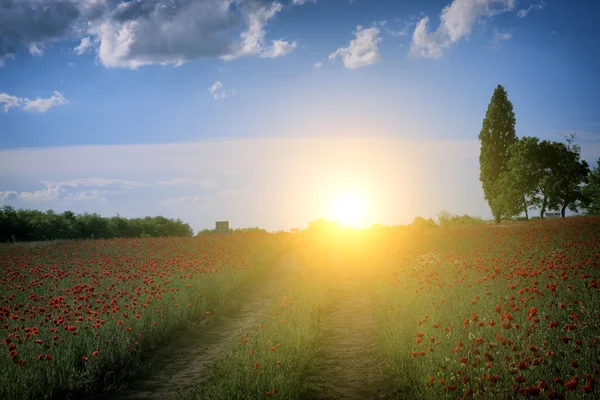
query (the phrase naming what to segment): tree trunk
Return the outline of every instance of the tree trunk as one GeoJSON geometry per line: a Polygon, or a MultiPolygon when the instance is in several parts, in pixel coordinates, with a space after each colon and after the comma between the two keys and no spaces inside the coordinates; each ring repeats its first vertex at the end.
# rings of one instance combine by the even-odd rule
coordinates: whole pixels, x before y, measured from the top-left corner
{"type": "Polygon", "coordinates": [[[565,213],[567,206],[567,204],[564,204],[561,209],[561,217],[564,218],[565,218],[565,213]]]}
{"type": "Polygon", "coordinates": [[[547,200],[547,199],[544,195],[542,202],[542,204],[540,212],[540,219],[544,219],[544,215],[546,210],[547,200]]]}
{"type": "Polygon", "coordinates": [[[524,209],[526,220],[530,219],[528,217],[528,210],[526,198],[524,195],[523,199],[524,209]]]}

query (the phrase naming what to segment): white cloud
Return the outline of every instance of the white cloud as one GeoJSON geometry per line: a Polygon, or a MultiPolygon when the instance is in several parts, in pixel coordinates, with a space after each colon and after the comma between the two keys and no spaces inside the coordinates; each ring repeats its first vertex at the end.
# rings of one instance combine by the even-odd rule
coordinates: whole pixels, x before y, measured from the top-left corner
{"type": "Polygon", "coordinates": [[[43,50],[39,47],[37,43],[30,43],[28,46],[29,51],[31,55],[35,56],[40,57],[43,55],[43,50]]]}
{"type": "Polygon", "coordinates": [[[80,44],[73,49],[74,52],[78,55],[82,55],[91,50],[94,46],[93,42],[92,41],[89,36],[88,36],[81,38],[80,44]]]}
{"type": "Polygon", "coordinates": [[[293,0],[292,3],[294,5],[302,5],[307,3],[310,2],[316,3],[316,0],[293,0]]]}
{"type": "Polygon", "coordinates": [[[5,61],[9,59],[14,59],[14,53],[10,53],[2,54],[0,52],[0,67],[3,66],[4,66],[5,61]]]}
{"type": "Polygon", "coordinates": [[[323,63],[319,61],[315,63],[314,66],[316,68],[321,68],[323,64],[321,64],[323,63]]]}
{"type": "Polygon", "coordinates": [[[533,10],[540,10],[544,9],[545,5],[546,5],[544,1],[539,2],[541,3],[535,4],[531,4],[528,8],[519,10],[516,17],[523,18],[527,17],[528,13],[532,11],[533,10]]]}
{"type": "Polygon", "coordinates": [[[494,45],[500,43],[498,42],[509,40],[512,38],[512,34],[509,32],[501,32],[497,30],[494,30],[494,33],[491,41],[494,45]]]}
{"type": "Polygon", "coordinates": [[[281,3],[277,2],[266,5],[262,3],[257,4],[252,3],[246,3],[243,9],[246,22],[248,29],[240,34],[240,42],[236,44],[231,52],[220,57],[227,61],[246,56],[257,56],[273,58],[285,55],[292,51],[296,46],[295,42],[291,43],[281,40],[276,40],[272,41],[271,46],[265,46],[265,27],[268,21],[284,8],[281,3]]]}
{"type": "MultiPolygon", "coordinates": [[[[124,1],[90,0],[5,0],[0,2],[0,24],[2,31],[0,38],[0,66],[6,60],[13,57],[19,45],[27,46],[33,55],[42,55],[42,49],[46,44],[61,40],[80,40],[72,50],[79,55],[92,51],[96,52],[99,61],[106,67],[134,69],[146,65],[179,65],[194,59],[205,57],[232,59],[244,56],[260,56],[272,58],[287,54],[297,46],[292,42],[267,40],[265,27],[269,20],[283,8],[281,3],[270,0],[148,0],[124,1]]],[[[291,4],[298,5],[311,1],[296,0],[291,4]]]]}
{"type": "Polygon", "coordinates": [[[0,200],[6,201],[9,197],[13,196],[18,197],[18,192],[14,191],[6,191],[4,192],[0,192],[0,200]]]}
{"type": "Polygon", "coordinates": [[[351,40],[349,46],[340,48],[329,55],[329,59],[333,60],[338,56],[342,57],[344,65],[350,69],[355,69],[376,63],[380,61],[379,48],[379,43],[383,40],[378,36],[380,32],[377,27],[365,28],[358,25],[354,33],[355,39],[351,40]]]}
{"type": "Polygon", "coordinates": [[[33,100],[10,95],[6,93],[0,93],[0,105],[2,105],[5,113],[11,108],[15,108],[22,107],[24,110],[28,110],[40,112],[45,112],[49,109],[55,106],[67,104],[68,103],[63,94],[55,90],[52,97],[46,98],[37,98],[33,100]]]}
{"type": "Polygon", "coordinates": [[[11,192],[16,194],[19,200],[26,202],[45,202],[57,200],[59,197],[65,200],[80,200],[97,199],[104,196],[110,191],[104,188],[110,188],[113,190],[125,190],[146,185],[144,183],[120,179],[93,178],[83,178],[66,181],[41,181],[45,188],[31,192],[11,192]],[[94,189],[72,192],[67,192],[71,189],[77,188],[92,188],[94,189]]]}
{"type": "Polygon", "coordinates": [[[25,191],[19,192],[11,190],[0,193],[0,200],[5,200],[12,196],[23,202],[48,202],[58,200],[71,201],[94,200],[106,200],[106,195],[111,194],[123,193],[135,189],[153,187],[176,187],[178,186],[192,188],[197,187],[204,188],[211,188],[215,186],[214,180],[206,179],[187,178],[183,177],[151,182],[146,182],[135,180],[91,177],[89,178],[80,178],[62,181],[40,181],[45,188],[33,191],[25,191]]]}
{"type": "Polygon", "coordinates": [[[13,107],[20,107],[22,100],[21,98],[14,96],[12,96],[6,93],[0,93],[0,104],[3,108],[5,113],[8,112],[9,109],[13,107]]]}
{"type": "Polygon", "coordinates": [[[63,94],[55,90],[53,96],[46,98],[36,98],[35,100],[31,100],[26,98],[23,102],[24,103],[23,108],[24,110],[28,110],[40,112],[45,112],[49,109],[56,106],[68,104],[68,102],[65,98],[63,94]]]}
{"type": "Polygon", "coordinates": [[[418,22],[413,34],[413,38],[409,55],[416,57],[439,58],[442,56],[444,50],[465,37],[470,35],[474,24],[479,20],[483,18],[488,18],[501,13],[513,10],[515,6],[515,0],[454,0],[451,4],[447,5],[442,11],[440,17],[441,22],[436,31],[428,32],[429,17],[424,17],[418,22]]]}
{"type": "Polygon", "coordinates": [[[215,100],[223,99],[229,96],[229,95],[233,93],[228,91],[224,89],[223,90],[223,85],[221,81],[216,81],[212,86],[208,88],[208,90],[215,100]]]}
{"type": "Polygon", "coordinates": [[[294,50],[297,46],[296,42],[289,43],[289,42],[281,40],[273,40],[271,46],[266,48],[260,53],[260,57],[265,58],[275,58],[286,55],[294,50]]]}
{"type": "Polygon", "coordinates": [[[75,193],[71,193],[64,196],[64,200],[68,202],[73,201],[83,201],[96,200],[105,201],[108,199],[104,196],[110,192],[108,190],[92,189],[87,191],[80,191],[75,193]]]}

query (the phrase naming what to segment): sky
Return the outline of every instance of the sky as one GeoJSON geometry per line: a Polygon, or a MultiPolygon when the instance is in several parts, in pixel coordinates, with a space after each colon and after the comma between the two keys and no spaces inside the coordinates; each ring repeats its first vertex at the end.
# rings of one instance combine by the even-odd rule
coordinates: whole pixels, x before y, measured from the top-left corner
{"type": "Polygon", "coordinates": [[[156,215],[182,219],[196,230],[213,227],[216,220],[229,220],[231,228],[260,227],[275,231],[306,227],[309,221],[331,216],[332,199],[350,190],[359,193],[366,207],[362,223],[407,224],[417,215],[434,218],[441,210],[490,218],[479,179],[479,130],[495,86],[503,84],[515,109],[517,135],[562,141],[561,134],[576,133],[583,157],[592,166],[600,156],[600,25],[596,22],[600,9],[598,0],[315,0],[156,0],[134,1],[96,0],[5,0],[0,3],[0,204],[22,208],[137,217],[156,215]]]}

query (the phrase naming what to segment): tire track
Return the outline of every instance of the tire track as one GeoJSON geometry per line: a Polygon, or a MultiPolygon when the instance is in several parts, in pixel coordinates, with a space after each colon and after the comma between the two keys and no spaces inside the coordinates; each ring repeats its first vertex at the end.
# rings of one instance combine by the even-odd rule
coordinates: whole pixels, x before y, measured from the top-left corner
{"type": "Polygon", "coordinates": [[[322,318],[323,334],[322,345],[315,362],[315,371],[310,378],[310,391],[307,398],[312,400],[337,399],[386,399],[385,373],[383,363],[378,352],[378,341],[374,304],[371,293],[365,290],[364,277],[347,274],[340,278],[340,285],[337,291],[340,298],[338,303],[327,316],[322,318]]]}
{"type": "Polygon", "coordinates": [[[209,375],[209,369],[235,338],[241,334],[245,329],[263,319],[267,307],[272,303],[275,296],[279,295],[279,291],[272,290],[273,287],[283,286],[289,269],[296,267],[296,256],[292,254],[287,254],[280,259],[276,265],[272,267],[271,274],[267,280],[268,284],[263,284],[245,299],[246,301],[235,311],[221,317],[203,331],[197,334],[180,336],[173,342],[157,351],[153,358],[154,365],[142,376],[129,382],[127,386],[118,393],[111,395],[110,399],[126,400],[149,399],[181,399],[205,378],[209,375]]]}

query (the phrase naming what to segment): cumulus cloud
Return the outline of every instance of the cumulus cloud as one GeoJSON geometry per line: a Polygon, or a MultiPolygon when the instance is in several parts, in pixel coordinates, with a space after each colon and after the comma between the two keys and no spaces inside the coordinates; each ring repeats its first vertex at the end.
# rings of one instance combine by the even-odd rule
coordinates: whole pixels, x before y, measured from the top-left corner
{"type": "Polygon", "coordinates": [[[339,56],[341,57],[345,66],[350,69],[355,69],[376,63],[380,61],[379,44],[383,39],[378,36],[380,31],[377,27],[365,28],[358,25],[354,33],[355,39],[351,40],[348,47],[343,47],[330,54],[328,58],[332,60],[339,56]]]}
{"type": "MultiPolygon", "coordinates": [[[[149,64],[177,65],[202,57],[221,57],[225,59],[233,59],[244,56],[260,56],[272,58],[287,54],[295,48],[297,44],[279,40],[267,41],[265,27],[268,21],[284,7],[281,3],[261,0],[136,0],[119,2],[110,0],[1,0],[0,5],[0,64],[5,60],[14,56],[16,45],[26,45],[32,54],[40,55],[46,43],[61,39],[78,40],[79,44],[72,50],[79,55],[94,50],[101,64],[107,67],[137,68],[149,64]]],[[[307,1],[294,1],[294,5],[301,5],[307,1]]]]}
{"type": "Polygon", "coordinates": [[[93,42],[92,41],[89,36],[88,36],[81,38],[80,44],[73,49],[74,52],[78,55],[82,55],[86,53],[91,50],[94,46],[93,42]]]}
{"type": "Polygon", "coordinates": [[[18,107],[21,105],[22,99],[19,98],[15,96],[12,96],[6,93],[0,93],[0,106],[1,104],[5,113],[8,112],[9,109],[13,107],[18,107]]]}
{"type": "Polygon", "coordinates": [[[23,43],[27,45],[53,38],[59,37],[69,32],[81,14],[81,10],[76,1],[72,0],[2,0],[0,4],[0,34],[9,40],[23,43]]]}
{"type": "Polygon", "coordinates": [[[515,6],[515,0],[454,0],[451,4],[447,5],[442,11],[440,17],[440,24],[436,31],[429,31],[428,26],[430,19],[427,17],[422,18],[417,24],[413,33],[410,55],[415,57],[436,58],[440,58],[445,50],[463,38],[470,35],[474,24],[483,18],[488,18],[501,13],[513,10],[515,6]]]}
{"type": "Polygon", "coordinates": [[[214,98],[216,100],[222,99],[228,96],[228,92],[224,89],[223,90],[223,85],[221,81],[216,81],[212,86],[207,89],[214,98]]]}
{"type": "Polygon", "coordinates": [[[1,192],[0,190],[0,200],[2,200],[4,201],[13,196],[16,197],[18,197],[18,192],[14,191],[9,191],[1,192]]]}
{"type": "Polygon", "coordinates": [[[321,63],[323,62],[318,61],[320,62],[316,62],[314,65],[315,68],[321,68],[323,64],[321,63]]]}
{"type": "Polygon", "coordinates": [[[28,46],[29,51],[31,55],[35,56],[40,57],[43,55],[43,49],[39,47],[37,43],[30,43],[28,46]]]}
{"type": "Polygon", "coordinates": [[[546,5],[544,1],[539,2],[541,3],[536,4],[532,4],[527,8],[519,10],[517,14],[517,17],[521,18],[525,18],[532,10],[540,10],[544,9],[545,5],[546,5]]]}
{"type": "Polygon", "coordinates": [[[296,46],[295,42],[291,43],[281,40],[273,40],[270,46],[265,46],[265,27],[268,21],[281,11],[283,7],[281,3],[277,2],[266,4],[255,2],[247,2],[243,7],[246,24],[248,29],[241,33],[239,42],[235,44],[231,52],[220,57],[227,61],[246,56],[259,56],[269,58],[273,58],[285,55],[292,51],[296,46]]]}
{"type": "Polygon", "coordinates": [[[294,50],[297,46],[296,42],[289,43],[289,42],[281,40],[273,40],[271,46],[267,47],[260,55],[260,57],[265,58],[275,58],[286,55],[294,50]]]}
{"type": "Polygon", "coordinates": [[[224,55],[231,46],[231,30],[236,27],[238,16],[232,9],[233,0],[147,0],[120,3],[110,17],[90,29],[90,33],[95,36],[99,43],[98,54],[100,60],[106,67],[121,67],[134,68],[150,64],[168,64],[179,65],[194,58],[224,55]]]}
{"type": "Polygon", "coordinates": [[[0,105],[2,105],[5,113],[11,108],[16,107],[14,108],[22,107],[24,110],[40,112],[44,112],[53,107],[60,105],[68,104],[68,102],[62,93],[54,90],[53,96],[46,98],[37,98],[34,100],[9,95],[6,93],[0,93],[0,105]]]}
{"type": "Polygon", "coordinates": [[[58,91],[54,91],[53,96],[46,98],[36,98],[35,100],[31,100],[26,98],[23,102],[23,109],[26,110],[41,112],[45,112],[51,108],[56,106],[68,104],[68,102],[62,93],[58,91]]]}

